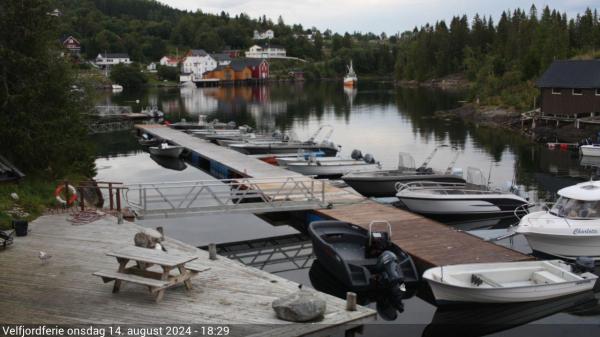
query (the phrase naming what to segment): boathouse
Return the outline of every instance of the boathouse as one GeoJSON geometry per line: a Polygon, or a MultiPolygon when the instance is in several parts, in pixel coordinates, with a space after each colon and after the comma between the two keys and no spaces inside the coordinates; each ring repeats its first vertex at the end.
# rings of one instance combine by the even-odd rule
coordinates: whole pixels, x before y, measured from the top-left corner
{"type": "Polygon", "coordinates": [[[203,73],[203,79],[218,79],[221,83],[234,82],[239,82],[248,80],[252,79],[252,72],[243,60],[239,59],[233,59],[230,64],[226,65],[221,65],[217,67],[213,70],[203,73]]]}
{"type": "Polygon", "coordinates": [[[541,100],[540,108],[542,116],[554,116],[560,118],[575,119],[600,115],[600,60],[559,60],[553,62],[543,75],[539,79],[536,84],[541,92],[541,100]]]}

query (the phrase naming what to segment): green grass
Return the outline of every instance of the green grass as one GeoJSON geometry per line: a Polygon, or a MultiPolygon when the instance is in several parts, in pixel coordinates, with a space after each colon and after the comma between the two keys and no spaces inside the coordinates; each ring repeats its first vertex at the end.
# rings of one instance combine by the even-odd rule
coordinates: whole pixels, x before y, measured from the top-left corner
{"type": "MultiPolygon", "coordinates": [[[[54,193],[57,185],[62,182],[35,177],[28,177],[17,183],[8,183],[0,184],[0,228],[10,228],[13,217],[8,213],[14,206],[18,206],[30,214],[23,219],[31,221],[43,214],[46,209],[61,206],[55,198],[54,193]],[[19,201],[15,201],[10,197],[13,192],[17,193],[19,197],[19,201]]],[[[76,185],[76,182],[83,180],[82,176],[69,179],[72,185],[76,185]]]]}

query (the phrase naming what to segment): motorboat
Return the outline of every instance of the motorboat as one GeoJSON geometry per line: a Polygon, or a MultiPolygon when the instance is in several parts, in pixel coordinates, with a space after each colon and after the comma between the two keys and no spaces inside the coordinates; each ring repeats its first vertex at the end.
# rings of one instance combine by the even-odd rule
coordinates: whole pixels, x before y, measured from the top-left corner
{"type": "Polygon", "coordinates": [[[398,183],[398,190],[397,195],[402,205],[413,212],[445,221],[464,220],[473,218],[504,217],[513,217],[515,213],[521,215],[526,214],[529,204],[526,199],[512,192],[498,189],[491,189],[485,185],[474,184],[469,178],[474,172],[481,172],[473,168],[469,168],[467,183],[449,183],[422,181],[411,182],[406,184],[398,183]]]}
{"type": "Polygon", "coordinates": [[[179,158],[182,153],[184,149],[184,147],[171,145],[166,142],[164,142],[154,147],[150,146],[148,149],[151,155],[162,157],[179,158]]]}
{"type": "Polygon", "coordinates": [[[161,140],[158,138],[153,137],[146,133],[143,133],[139,139],[138,140],[139,144],[143,146],[155,146],[161,143],[161,140]]]}
{"type": "Polygon", "coordinates": [[[521,219],[515,232],[524,235],[533,251],[569,259],[573,259],[580,256],[586,256],[600,261],[600,181],[589,181],[564,188],[558,191],[559,198],[549,210],[529,213],[521,219]]]}
{"type": "Polygon", "coordinates": [[[304,175],[322,177],[340,177],[350,172],[365,171],[372,171],[381,167],[380,163],[376,162],[372,155],[368,154],[363,157],[359,150],[353,150],[351,158],[346,159],[337,157],[319,157],[309,156],[306,158],[302,157],[290,158],[284,158],[278,159],[278,164],[290,170],[304,175]]]}
{"type": "Polygon", "coordinates": [[[399,161],[397,169],[360,172],[351,172],[341,177],[344,182],[365,197],[394,197],[397,193],[396,185],[398,182],[403,183],[418,181],[429,181],[451,183],[466,183],[462,176],[462,170],[453,167],[459,153],[457,151],[454,159],[448,167],[445,172],[439,172],[428,167],[428,164],[438,150],[444,145],[435,148],[429,156],[419,168],[415,168],[414,160],[410,154],[404,153],[399,153],[399,161]]]}
{"type": "Polygon", "coordinates": [[[343,81],[344,87],[352,88],[356,86],[357,84],[358,79],[356,74],[353,68],[353,64],[351,59],[347,74],[344,77],[343,81]]]}
{"type": "Polygon", "coordinates": [[[363,291],[380,289],[393,290],[397,296],[401,296],[402,288],[416,286],[419,280],[419,275],[410,256],[391,242],[391,225],[385,221],[374,221],[369,224],[368,230],[353,224],[339,221],[316,221],[309,225],[308,232],[312,240],[314,253],[318,261],[333,275],[346,286],[357,291],[363,291]],[[387,230],[379,231],[372,229],[383,224],[387,226],[387,230]]]}
{"type": "Polygon", "coordinates": [[[600,144],[587,144],[585,145],[581,145],[579,148],[582,155],[587,156],[600,156],[600,144]]]}
{"type": "Polygon", "coordinates": [[[333,130],[332,126],[326,125],[320,127],[315,134],[306,141],[291,141],[259,142],[250,141],[242,143],[228,145],[230,148],[245,154],[251,155],[264,154],[275,154],[295,152],[300,150],[307,151],[320,151],[324,152],[326,156],[335,156],[339,150],[340,147],[329,140],[333,130]],[[318,135],[325,127],[329,127],[330,131],[321,142],[316,142],[315,140],[318,135]]]}
{"type": "Polygon", "coordinates": [[[112,86],[111,87],[113,92],[120,92],[124,90],[122,89],[124,89],[122,85],[116,84],[112,84],[112,86]]]}
{"type": "Polygon", "coordinates": [[[561,260],[550,260],[546,261],[533,261],[467,264],[436,267],[426,270],[422,276],[430,286],[437,304],[459,303],[464,302],[489,303],[511,303],[537,301],[545,300],[592,290],[597,280],[598,276],[582,268],[567,263],[561,260]]]}
{"type": "Polygon", "coordinates": [[[207,123],[207,115],[198,115],[198,122],[190,122],[184,119],[180,121],[169,125],[171,128],[185,130],[201,130],[208,129],[215,130],[232,129],[236,129],[237,125],[233,120],[227,123],[220,122],[217,118],[207,123]]]}
{"type": "Polygon", "coordinates": [[[179,158],[171,158],[163,156],[162,157],[160,156],[150,155],[150,158],[159,165],[170,170],[181,171],[185,170],[187,167],[185,161],[179,158]]]}

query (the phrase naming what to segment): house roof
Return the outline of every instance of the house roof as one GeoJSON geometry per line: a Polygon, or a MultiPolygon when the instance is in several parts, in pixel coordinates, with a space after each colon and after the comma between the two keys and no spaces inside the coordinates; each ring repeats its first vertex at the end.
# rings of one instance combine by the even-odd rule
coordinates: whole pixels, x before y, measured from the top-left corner
{"type": "Polygon", "coordinates": [[[179,58],[175,56],[166,55],[162,57],[167,59],[167,62],[172,63],[177,63],[179,62],[179,58]]]}
{"type": "Polygon", "coordinates": [[[201,56],[199,57],[207,56],[208,54],[205,50],[201,49],[193,49],[188,52],[187,56],[201,56]]]}
{"type": "Polygon", "coordinates": [[[71,35],[72,36],[63,37],[62,41],[63,44],[67,42],[67,40],[72,39],[78,44],[80,44],[79,40],[75,38],[75,37],[71,35]]]}
{"type": "Polygon", "coordinates": [[[100,53],[99,56],[103,58],[129,58],[128,54],[126,53],[106,53],[104,54],[100,53]]]}
{"type": "Polygon", "coordinates": [[[541,88],[600,88],[600,60],[560,60],[553,62],[543,75],[537,80],[536,85],[541,88]]]}
{"type": "Polygon", "coordinates": [[[248,66],[245,61],[245,59],[237,58],[238,59],[233,59],[230,65],[234,71],[241,71],[248,66]]]}
{"type": "Polygon", "coordinates": [[[261,58],[240,58],[235,60],[239,60],[239,62],[243,62],[246,66],[249,66],[254,67],[259,65],[264,62],[266,62],[266,60],[261,58]]]}
{"type": "Polygon", "coordinates": [[[232,58],[228,55],[230,54],[222,53],[217,53],[213,54],[210,54],[211,57],[217,61],[230,61],[231,59],[232,58]]]}

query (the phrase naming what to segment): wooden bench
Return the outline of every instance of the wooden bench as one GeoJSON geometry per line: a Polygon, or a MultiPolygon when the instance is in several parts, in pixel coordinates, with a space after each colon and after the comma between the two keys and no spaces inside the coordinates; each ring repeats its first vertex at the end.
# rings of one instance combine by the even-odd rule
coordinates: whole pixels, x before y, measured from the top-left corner
{"type": "Polygon", "coordinates": [[[116,272],[118,271],[108,271],[98,271],[93,273],[93,275],[101,277],[105,283],[117,280],[125,281],[150,287],[152,292],[155,292],[169,285],[171,282],[149,278],[135,275],[135,274],[116,272]]]}
{"type": "Polygon", "coordinates": [[[185,264],[197,259],[199,256],[180,253],[167,253],[163,251],[133,246],[129,246],[116,251],[107,252],[107,255],[115,257],[119,264],[117,272],[99,271],[92,274],[101,277],[105,283],[114,280],[113,293],[118,293],[122,282],[129,282],[147,286],[153,294],[156,294],[155,300],[157,303],[161,301],[164,295],[165,289],[181,284],[185,285],[187,291],[192,290],[191,277],[202,271],[199,266],[193,269],[188,269],[185,264]],[[159,266],[162,270],[162,272],[147,270],[152,265],[159,266]],[[127,267],[127,264],[131,261],[135,262],[134,266],[127,267]],[[179,270],[179,274],[171,274],[171,270],[179,270]]]}

